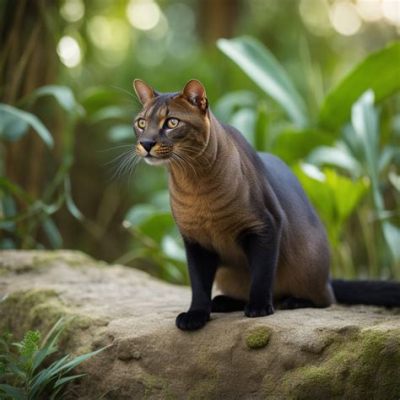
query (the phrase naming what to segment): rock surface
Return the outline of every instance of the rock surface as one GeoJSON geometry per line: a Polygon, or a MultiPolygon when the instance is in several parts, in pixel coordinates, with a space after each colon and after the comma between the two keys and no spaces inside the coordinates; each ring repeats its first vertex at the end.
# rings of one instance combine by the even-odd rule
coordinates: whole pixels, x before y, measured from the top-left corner
{"type": "Polygon", "coordinates": [[[61,345],[63,351],[77,354],[108,345],[107,349],[82,365],[79,371],[88,374],[74,390],[77,399],[311,399],[369,399],[400,400],[400,311],[370,307],[347,307],[336,306],[326,309],[308,309],[276,312],[273,316],[254,319],[245,318],[242,313],[214,314],[209,324],[202,330],[190,333],[178,331],[174,324],[176,314],[187,308],[190,300],[190,289],[162,283],[142,272],[121,266],[109,266],[76,252],[2,251],[0,255],[0,297],[7,296],[0,304],[0,330],[11,330],[18,338],[27,329],[33,328],[45,331],[62,315],[76,316],[64,335],[61,345]]]}

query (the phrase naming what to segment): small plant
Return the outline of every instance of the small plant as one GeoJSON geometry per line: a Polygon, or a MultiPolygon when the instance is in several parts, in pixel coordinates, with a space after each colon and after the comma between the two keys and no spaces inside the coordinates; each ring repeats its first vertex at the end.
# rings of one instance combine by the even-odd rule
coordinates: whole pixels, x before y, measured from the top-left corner
{"type": "Polygon", "coordinates": [[[49,356],[57,352],[57,342],[65,326],[65,321],[62,317],[53,327],[42,341],[40,332],[31,330],[25,333],[24,338],[19,342],[11,343],[12,335],[7,333],[0,338],[0,399],[27,400],[47,399],[52,400],[62,398],[66,384],[83,376],[85,374],[75,375],[69,373],[81,363],[105,349],[104,348],[72,358],[70,354],[54,361],[50,365],[46,366],[49,356]]]}
{"type": "Polygon", "coordinates": [[[54,216],[64,205],[72,216],[79,220],[85,219],[73,201],[69,171],[73,164],[74,128],[77,122],[84,114],[84,110],[78,102],[70,88],[64,86],[50,85],[38,88],[25,97],[18,100],[17,106],[0,103],[0,230],[1,234],[0,249],[17,248],[43,248],[46,242],[54,248],[61,248],[63,241],[61,234],[54,220],[54,216]],[[48,96],[55,100],[61,110],[64,122],[63,129],[60,133],[63,139],[58,145],[62,148],[62,157],[53,158],[53,164],[57,166],[50,179],[44,188],[38,189],[39,194],[33,192],[20,185],[12,175],[6,161],[10,143],[16,143],[31,131],[35,132],[46,146],[50,156],[50,152],[55,146],[53,135],[39,117],[32,111],[38,100],[48,96]],[[47,239],[45,243],[41,243],[43,238],[47,239]],[[40,236],[41,231],[44,235],[40,236]]]}

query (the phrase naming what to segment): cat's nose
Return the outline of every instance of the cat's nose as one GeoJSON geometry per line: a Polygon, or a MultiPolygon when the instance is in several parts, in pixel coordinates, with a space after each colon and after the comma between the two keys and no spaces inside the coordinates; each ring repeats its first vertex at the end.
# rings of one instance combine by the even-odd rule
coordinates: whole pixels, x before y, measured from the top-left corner
{"type": "Polygon", "coordinates": [[[151,148],[156,144],[156,141],[152,140],[149,140],[148,139],[140,141],[141,146],[148,152],[150,152],[151,148]]]}

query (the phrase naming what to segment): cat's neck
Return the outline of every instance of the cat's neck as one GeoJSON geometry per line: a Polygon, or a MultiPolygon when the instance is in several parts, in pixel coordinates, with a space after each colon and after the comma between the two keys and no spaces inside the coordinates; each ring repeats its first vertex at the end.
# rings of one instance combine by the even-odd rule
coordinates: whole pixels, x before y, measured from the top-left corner
{"type": "Polygon", "coordinates": [[[222,166],[226,161],[226,155],[231,151],[232,143],[228,138],[223,126],[219,122],[214,115],[210,111],[210,119],[208,141],[202,150],[197,154],[183,156],[183,159],[174,160],[169,166],[170,180],[176,185],[182,185],[195,188],[202,181],[207,180],[219,174],[222,166]]]}

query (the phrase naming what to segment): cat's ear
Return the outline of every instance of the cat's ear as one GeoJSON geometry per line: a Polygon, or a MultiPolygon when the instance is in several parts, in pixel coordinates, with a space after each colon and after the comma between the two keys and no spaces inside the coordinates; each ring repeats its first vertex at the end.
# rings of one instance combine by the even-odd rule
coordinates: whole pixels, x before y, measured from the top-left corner
{"type": "Polygon", "coordinates": [[[208,106],[208,102],[205,90],[202,84],[197,80],[193,79],[187,82],[182,92],[183,94],[189,102],[199,107],[202,111],[206,111],[208,106]]]}
{"type": "Polygon", "coordinates": [[[157,97],[158,94],[148,85],[143,81],[139,79],[135,79],[133,82],[133,87],[138,98],[143,105],[153,98],[157,97]]]}

